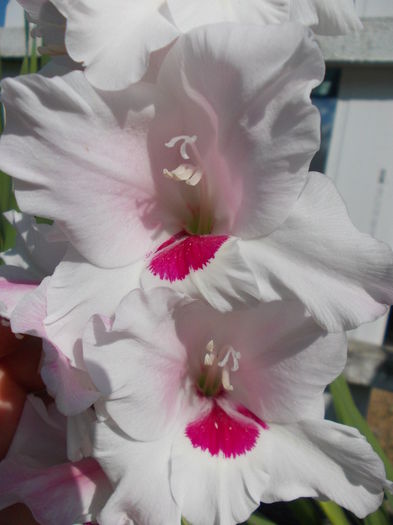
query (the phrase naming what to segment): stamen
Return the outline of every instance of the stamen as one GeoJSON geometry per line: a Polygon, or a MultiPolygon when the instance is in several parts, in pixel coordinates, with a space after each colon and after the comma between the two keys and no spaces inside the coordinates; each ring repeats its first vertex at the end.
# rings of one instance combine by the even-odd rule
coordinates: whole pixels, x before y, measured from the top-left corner
{"type": "Polygon", "coordinates": [[[233,347],[229,345],[225,345],[217,351],[213,338],[206,344],[206,352],[204,358],[204,364],[205,368],[198,382],[198,388],[206,397],[213,397],[218,395],[222,389],[229,392],[234,390],[230,380],[230,372],[236,372],[239,368],[239,360],[241,357],[241,353],[235,351],[233,347]],[[232,367],[228,366],[231,364],[230,359],[232,359],[232,367]],[[219,368],[223,369],[220,372],[219,368]],[[219,361],[222,356],[224,357],[219,361]]]}
{"type": "Polygon", "coordinates": [[[233,387],[230,382],[230,376],[229,372],[227,368],[224,368],[222,372],[222,382],[223,388],[227,391],[233,391],[233,387]]]}
{"type": "Polygon", "coordinates": [[[213,340],[211,340],[207,343],[206,348],[207,352],[204,357],[204,365],[212,367],[216,358],[216,354],[214,352],[214,348],[215,348],[213,340]]]}
{"type": "Polygon", "coordinates": [[[173,138],[164,145],[169,148],[173,148],[179,141],[183,141],[180,147],[180,153],[181,157],[185,160],[189,160],[191,158],[190,157],[187,152],[187,145],[191,145],[195,143],[197,139],[197,135],[189,136],[185,135],[181,135],[173,138]]]}
{"type": "Polygon", "coordinates": [[[239,360],[241,357],[241,353],[234,350],[233,347],[229,346],[227,351],[223,359],[219,362],[218,361],[218,366],[223,367],[225,367],[231,356],[232,358],[232,366],[231,371],[234,372],[238,370],[239,368],[239,360]]]}
{"type": "Polygon", "coordinates": [[[203,174],[201,170],[192,165],[188,164],[181,164],[175,169],[171,171],[167,169],[163,169],[163,174],[167,177],[180,182],[184,182],[188,185],[192,186],[196,186],[200,181],[203,174]]]}
{"type": "Polygon", "coordinates": [[[5,327],[10,327],[10,322],[6,319],[1,319],[1,325],[5,327]]]}
{"type": "Polygon", "coordinates": [[[210,353],[212,353],[213,352],[215,347],[214,342],[214,340],[212,339],[207,343],[206,348],[206,350],[210,353]]]}
{"type": "Polygon", "coordinates": [[[207,366],[213,366],[214,362],[216,356],[214,354],[210,354],[206,353],[204,359],[204,365],[207,366]]]}

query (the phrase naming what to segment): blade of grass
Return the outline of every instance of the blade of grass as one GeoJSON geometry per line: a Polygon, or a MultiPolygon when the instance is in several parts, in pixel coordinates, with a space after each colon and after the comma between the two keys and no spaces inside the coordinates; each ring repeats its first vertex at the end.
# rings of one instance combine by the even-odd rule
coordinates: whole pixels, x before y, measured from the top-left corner
{"type": "Polygon", "coordinates": [[[364,525],[389,525],[390,522],[382,508],[368,516],[364,519],[364,525]]]}
{"type": "Polygon", "coordinates": [[[323,502],[319,501],[318,503],[320,507],[329,520],[333,525],[351,525],[347,518],[342,508],[333,502],[323,502]]]}
{"type": "Polygon", "coordinates": [[[32,42],[32,47],[30,57],[29,72],[32,73],[36,73],[38,70],[38,59],[37,52],[36,37],[33,37],[32,42]]]}
{"type": "Polygon", "coordinates": [[[307,525],[320,525],[320,519],[316,511],[315,505],[313,501],[305,499],[298,499],[287,504],[290,509],[292,513],[300,524],[307,523],[307,525]]]}
{"type": "Polygon", "coordinates": [[[247,525],[275,525],[275,523],[269,519],[259,515],[255,514],[256,515],[251,516],[247,522],[247,525]]]}
{"type": "Polygon", "coordinates": [[[15,241],[15,230],[6,220],[3,215],[4,212],[15,207],[15,200],[12,191],[12,183],[10,177],[0,171],[0,251],[4,251],[13,246],[15,241]]]}

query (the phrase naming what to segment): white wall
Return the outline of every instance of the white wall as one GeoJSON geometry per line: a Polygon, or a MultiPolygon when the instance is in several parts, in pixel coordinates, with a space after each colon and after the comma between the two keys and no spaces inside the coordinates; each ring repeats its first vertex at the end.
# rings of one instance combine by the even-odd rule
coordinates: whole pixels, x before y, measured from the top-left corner
{"type": "Polygon", "coordinates": [[[7,4],[5,20],[5,27],[24,27],[24,12],[22,8],[19,3],[14,0],[10,0],[8,4],[7,4]]]}
{"type": "Polygon", "coordinates": [[[359,15],[366,18],[369,17],[378,17],[393,16],[393,0],[355,0],[356,5],[359,15]]]}

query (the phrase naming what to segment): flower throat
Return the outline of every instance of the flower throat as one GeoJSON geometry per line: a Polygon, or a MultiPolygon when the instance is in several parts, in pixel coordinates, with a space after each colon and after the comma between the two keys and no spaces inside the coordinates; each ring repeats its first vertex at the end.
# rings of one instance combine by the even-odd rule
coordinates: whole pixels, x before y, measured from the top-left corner
{"type": "Polygon", "coordinates": [[[191,213],[191,218],[184,226],[185,231],[192,235],[208,235],[212,232],[213,224],[213,217],[211,213],[210,199],[206,175],[206,171],[203,166],[203,161],[195,144],[197,140],[197,136],[182,135],[173,138],[164,145],[168,148],[174,148],[180,141],[180,155],[185,162],[181,164],[173,170],[164,169],[163,174],[167,177],[175,181],[184,183],[189,186],[194,187],[198,186],[199,192],[199,207],[195,208],[188,206],[191,213]],[[191,151],[189,155],[186,147],[189,146],[191,151]]]}

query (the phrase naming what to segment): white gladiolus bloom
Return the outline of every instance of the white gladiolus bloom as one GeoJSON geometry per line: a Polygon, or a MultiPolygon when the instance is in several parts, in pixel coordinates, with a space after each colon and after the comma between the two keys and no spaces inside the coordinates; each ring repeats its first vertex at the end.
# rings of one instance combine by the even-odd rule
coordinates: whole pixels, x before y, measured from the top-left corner
{"type": "Polygon", "coordinates": [[[249,23],[259,25],[298,21],[312,27],[315,31],[325,34],[342,34],[359,29],[361,25],[354,8],[353,0],[156,0],[52,0],[54,4],[67,20],[66,47],[71,57],[85,66],[87,79],[95,86],[101,89],[122,89],[141,79],[147,70],[152,53],[168,46],[181,34],[199,26],[221,22],[249,23]]]}
{"type": "Polygon", "coordinates": [[[93,453],[116,489],[98,518],[100,525],[141,523],[161,525],[178,525],[181,514],[194,525],[230,525],[245,521],[260,503],[311,497],[333,500],[362,517],[375,510],[382,501],[384,487],[392,487],[386,480],[382,462],[359,432],[352,428],[323,420],[323,393],[325,386],[341,372],[346,360],[346,342],[344,334],[326,334],[303,311],[302,305],[295,301],[262,304],[256,308],[221,314],[202,301],[191,302],[167,288],[159,288],[146,293],[136,290],[122,301],[113,320],[96,315],[89,323],[83,339],[83,354],[89,374],[103,397],[95,405],[99,422],[93,424],[93,453]]]}
{"type": "Polygon", "coordinates": [[[257,26],[222,25],[203,27],[179,38],[164,60],[156,85],[141,83],[119,93],[97,93],[79,71],[49,80],[38,75],[3,81],[3,98],[7,112],[7,125],[0,142],[0,167],[15,177],[16,194],[22,209],[56,219],[72,245],[48,285],[47,316],[44,322],[47,335],[75,365],[80,351],[77,341],[86,322],[96,311],[111,316],[118,303],[131,290],[141,285],[146,288],[166,285],[205,300],[221,311],[245,304],[298,297],[321,326],[334,331],[353,327],[381,316],[392,299],[392,253],[388,247],[359,232],[352,226],[343,204],[329,178],[308,171],[310,159],[319,146],[319,117],[309,98],[309,92],[323,77],[323,62],[317,46],[307,30],[295,25],[286,26],[284,40],[281,26],[268,26],[262,33],[257,26]]]}

